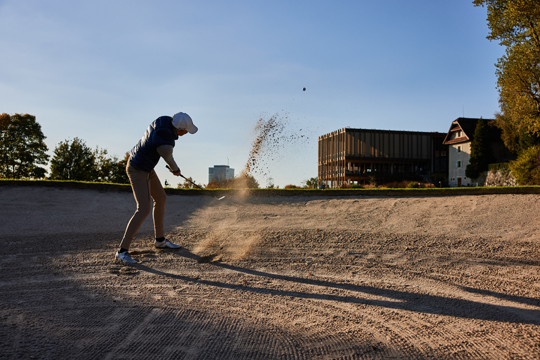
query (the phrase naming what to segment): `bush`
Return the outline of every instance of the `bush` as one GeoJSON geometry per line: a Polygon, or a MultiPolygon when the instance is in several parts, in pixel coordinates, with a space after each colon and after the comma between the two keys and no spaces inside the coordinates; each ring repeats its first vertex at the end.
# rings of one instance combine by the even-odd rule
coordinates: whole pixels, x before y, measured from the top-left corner
{"type": "Polygon", "coordinates": [[[379,186],[379,188],[395,188],[399,189],[408,188],[432,188],[436,185],[415,181],[405,180],[407,181],[402,181],[398,182],[396,181],[389,183],[386,184],[382,186],[379,186]]]}
{"type": "Polygon", "coordinates": [[[411,181],[393,181],[395,182],[391,182],[384,185],[384,187],[389,188],[407,188],[410,182],[411,181]]]}
{"type": "Polygon", "coordinates": [[[510,162],[509,167],[517,181],[519,185],[540,185],[540,145],[535,145],[522,152],[515,161],[510,162]]]}
{"type": "Polygon", "coordinates": [[[420,186],[420,184],[416,182],[410,182],[407,184],[407,188],[419,188],[420,186]]]}
{"type": "Polygon", "coordinates": [[[431,175],[430,173],[430,178],[431,182],[436,186],[434,187],[448,187],[448,178],[446,174],[444,173],[432,173],[431,175]]]}
{"type": "Polygon", "coordinates": [[[295,189],[299,188],[295,185],[289,184],[291,185],[287,185],[283,188],[288,189],[295,189]]]}
{"type": "Polygon", "coordinates": [[[476,179],[480,176],[481,172],[479,169],[479,168],[478,164],[470,163],[466,166],[465,175],[465,176],[470,178],[471,179],[476,179]]]}

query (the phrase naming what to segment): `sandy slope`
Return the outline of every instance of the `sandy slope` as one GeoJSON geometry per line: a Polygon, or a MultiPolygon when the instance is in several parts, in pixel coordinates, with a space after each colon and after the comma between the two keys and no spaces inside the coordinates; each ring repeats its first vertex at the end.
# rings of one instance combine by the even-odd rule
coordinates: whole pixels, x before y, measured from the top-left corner
{"type": "Polygon", "coordinates": [[[495,195],[442,197],[228,198],[219,202],[204,196],[169,196],[166,221],[170,239],[185,246],[180,251],[157,251],[152,245],[152,225],[149,218],[134,241],[132,252],[142,263],[131,267],[115,263],[112,256],[135,206],[132,194],[48,188],[0,187],[0,288],[0,352],[7,358],[74,358],[297,359],[385,359],[389,358],[440,359],[540,359],[540,195],[495,195]]]}

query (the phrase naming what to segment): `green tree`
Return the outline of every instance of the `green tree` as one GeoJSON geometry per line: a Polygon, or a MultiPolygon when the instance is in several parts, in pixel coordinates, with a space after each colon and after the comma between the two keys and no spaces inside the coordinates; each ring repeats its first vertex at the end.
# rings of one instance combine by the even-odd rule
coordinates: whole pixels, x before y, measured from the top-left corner
{"type": "Polygon", "coordinates": [[[489,163],[493,162],[493,158],[491,148],[491,143],[490,130],[485,122],[482,118],[477,122],[473,139],[471,143],[471,149],[469,163],[466,168],[465,173],[466,176],[472,179],[478,178],[481,172],[488,170],[489,163]]]}
{"type": "Polygon", "coordinates": [[[540,145],[535,145],[520,153],[517,160],[510,162],[509,167],[517,181],[519,185],[540,185],[540,145]]]}
{"type": "Polygon", "coordinates": [[[474,6],[487,6],[487,17],[490,34],[486,37],[490,40],[498,40],[502,46],[506,47],[505,55],[499,59],[496,65],[497,85],[499,93],[500,113],[496,115],[497,125],[503,131],[502,138],[506,146],[513,151],[519,151],[519,138],[524,134],[540,135],[540,66],[540,5],[539,1],[523,0],[473,0],[474,6]]]}
{"type": "Polygon", "coordinates": [[[313,177],[305,181],[305,184],[307,188],[311,188],[312,189],[317,187],[318,183],[318,179],[317,177],[313,177]]]}
{"type": "Polygon", "coordinates": [[[119,160],[116,158],[112,158],[108,157],[108,151],[105,149],[100,149],[97,146],[93,153],[95,163],[94,164],[94,173],[95,177],[93,181],[107,182],[111,182],[112,174],[113,176],[114,164],[119,160]]]}
{"type": "Polygon", "coordinates": [[[71,143],[68,139],[59,143],[55,149],[50,168],[51,170],[51,179],[64,180],[95,181],[97,174],[95,166],[95,154],[82,140],[76,137],[71,143]]]}
{"type": "Polygon", "coordinates": [[[21,179],[22,178],[41,178],[45,177],[46,169],[37,165],[47,165],[49,156],[46,153],[48,149],[44,142],[45,137],[41,129],[41,125],[36,121],[35,116],[27,114],[16,114],[12,116],[4,113],[0,115],[0,177],[21,179]]]}
{"type": "Polygon", "coordinates": [[[109,182],[123,184],[129,184],[130,182],[126,172],[126,167],[129,160],[129,153],[126,152],[125,156],[124,156],[123,160],[119,160],[115,157],[112,158],[112,170],[110,174],[109,182]]]}
{"type": "Polygon", "coordinates": [[[116,156],[108,157],[108,150],[97,147],[96,148],[93,153],[95,161],[94,166],[94,174],[95,178],[91,181],[118,183],[129,183],[129,179],[125,170],[129,156],[128,152],[123,160],[119,160],[116,156]]]}

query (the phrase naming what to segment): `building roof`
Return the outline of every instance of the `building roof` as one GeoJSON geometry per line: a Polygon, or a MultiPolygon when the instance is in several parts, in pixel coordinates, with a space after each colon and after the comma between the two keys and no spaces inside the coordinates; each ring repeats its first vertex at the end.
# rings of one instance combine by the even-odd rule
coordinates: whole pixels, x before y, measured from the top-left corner
{"type": "Polygon", "coordinates": [[[319,140],[342,133],[351,132],[360,132],[383,133],[390,133],[417,134],[426,135],[444,136],[446,133],[438,132],[412,131],[396,130],[390,130],[372,129],[356,128],[346,127],[318,137],[319,140]]]}
{"type": "MultiPolygon", "coordinates": [[[[466,118],[460,117],[452,122],[451,126],[442,144],[448,145],[465,142],[472,141],[473,139],[477,123],[481,119],[477,118],[466,118]],[[457,138],[451,139],[451,133],[462,130],[462,136],[457,138]]],[[[486,121],[493,121],[493,119],[483,119],[486,121]]]]}

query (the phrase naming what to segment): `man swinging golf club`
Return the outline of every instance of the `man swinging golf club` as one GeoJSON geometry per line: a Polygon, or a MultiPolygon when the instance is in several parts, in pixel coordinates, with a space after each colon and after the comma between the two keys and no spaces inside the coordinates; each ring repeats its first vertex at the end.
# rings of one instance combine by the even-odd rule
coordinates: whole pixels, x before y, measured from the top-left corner
{"type": "Polygon", "coordinates": [[[144,221],[151,211],[151,197],[153,201],[153,218],[155,238],[154,247],[164,249],[178,249],[181,245],[173,244],[164,237],[164,222],[166,194],[154,170],[161,157],[165,160],[172,173],[176,176],[180,176],[181,172],[173,157],[173,150],[176,140],[187,133],[195,134],[198,130],[189,115],[179,112],[172,117],[168,116],[162,116],[157,119],[149,126],[141,140],[132,148],[126,169],[137,205],[137,209],[128,224],[119,249],[116,253],[116,259],[125,263],[137,263],[128,252],[135,235],[144,221]]]}

